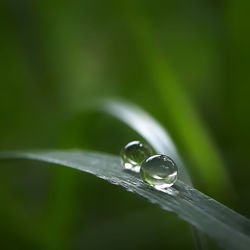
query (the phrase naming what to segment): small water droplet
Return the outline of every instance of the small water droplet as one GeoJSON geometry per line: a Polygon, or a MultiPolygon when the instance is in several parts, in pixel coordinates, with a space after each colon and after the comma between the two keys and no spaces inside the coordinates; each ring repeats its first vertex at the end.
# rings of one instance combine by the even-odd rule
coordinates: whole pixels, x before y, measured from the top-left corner
{"type": "Polygon", "coordinates": [[[121,156],[122,164],[124,168],[124,169],[131,170],[135,172],[139,173],[141,165],[142,162],[151,155],[152,155],[152,151],[151,148],[144,144],[139,141],[133,141],[131,142],[130,142],[122,149],[120,154],[121,156]]]}
{"type": "Polygon", "coordinates": [[[143,181],[159,190],[163,190],[170,187],[174,184],[177,179],[177,167],[173,160],[169,157],[165,155],[154,155],[144,160],[141,166],[140,173],[141,177],[143,181]]]}

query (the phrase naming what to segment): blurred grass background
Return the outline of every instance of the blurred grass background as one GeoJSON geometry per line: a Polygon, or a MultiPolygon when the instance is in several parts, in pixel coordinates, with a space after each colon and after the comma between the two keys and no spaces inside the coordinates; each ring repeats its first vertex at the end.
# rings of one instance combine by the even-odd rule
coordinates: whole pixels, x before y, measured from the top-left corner
{"type": "MultiPolygon", "coordinates": [[[[249,2],[240,0],[210,1],[205,0],[175,1],[115,1],[111,0],[57,1],[2,0],[0,4],[0,25],[1,29],[0,48],[0,87],[0,149],[81,148],[118,154],[122,145],[138,137],[133,131],[107,115],[88,112],[77,112],[94,100],[106,97],[122,98],[134,102],[154,116],[168,129],[187,165],[196,187],[246,216],[250,215],[249,177],[250,105],[249,101],[250,87],[249,64],[250,59],[249,2]]],[[[44,167],[41,163],[17,162],[1,162],[0,189],[0,211],[1,249],[118,249],[149,249],[162,247],[172,249],[193,249],[192,237],[187,224],[154,206],[132,195],[93,177],[68,169],[44,167]]]]}

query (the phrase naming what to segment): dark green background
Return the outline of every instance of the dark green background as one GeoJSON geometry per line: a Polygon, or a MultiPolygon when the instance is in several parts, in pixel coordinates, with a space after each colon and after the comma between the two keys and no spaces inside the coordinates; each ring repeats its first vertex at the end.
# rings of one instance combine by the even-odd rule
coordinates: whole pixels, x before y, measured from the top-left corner
{"type": "MultiPolygon", "coordinates": [[[[130,0],[126,1],[108,0],[62,1],[40,0],[35,1],[1,0],[0,8],[0,150],[14,149],[81,148],[118,154],[122,146],[131,140],[139,138],[132,130],[107,115],[88,112],[83,112],[91,101],[108,97],[122,98],[134,102],[154,116],[168,129],[187,165],[196,187],[246,216],[250,215],[249,179],[250,175],[249,143],[250,139],[250,84],[249,63],[250,59],[249,2],[241,0],[223,1],[206,0],[148,1],[130,0]],[[226,171],[228,175],[228,184],[220,183],[226,171]]],[[[7,249],[193,249],[193,241],[188,225],[171,214],[133,195],[94,177],[70,169],[47,167],[43,163],[17,162],[1,162],[0,175],[0,249],[7,249]]]]}

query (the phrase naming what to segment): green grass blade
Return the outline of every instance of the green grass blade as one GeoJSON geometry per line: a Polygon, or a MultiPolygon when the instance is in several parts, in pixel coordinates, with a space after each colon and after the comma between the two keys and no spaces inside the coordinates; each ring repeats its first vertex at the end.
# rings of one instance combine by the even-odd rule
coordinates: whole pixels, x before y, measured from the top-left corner
{"type": "Polygon", "coordinates": [[[208,190],[219,197],[223,197],[227,191],[232,189],[228,175],[221,157],[216,148],[216,146],[206,127],[202,122],[191,100],[185,91],[182,85],[170,63],[164,55],[160,45],[155,38],[157,34],[154,29],[147,12],[144,8],[142,1],[125,1],[120,10],[123,17],[134,39],[138,52],[141,57],[152,83],[152,87],[158,92],[158,97],[162,102],[162,115],[169,117],[168,122],[171,123],[172,130],[181,140],[182,146],[187,155],[190,155],[194,163],[192,166],[197,173],[201,176],[204,184],[208,190]]]}
{"type": "Polygon", "coordinates": [[[145,139],[154,149],[157,153],[162,154],[166,154],[172,158],[177,163],[179,170],[180,174],[179,175],[181,180],[190,185],[192,185],[188,172],[176,148],[174,143],[169,134],[160,124],[149,115],[137,106],[130,103],[129,102],[112,100],[105,100],[100,103],[99,108],[103,111],[115,117],[123,122],[133,129],[145,139]]]}
{"type": "MultiPolygon", "coordinates": [[[[179,178],[186,183],[193,187],[192,182],[186,167],[183,162],[172,139],[167,130],[162,127],[157,121],[148,114],[138,107],[128,102],[122,101],[110,100],[103,100],[99,106],[99,108],[103,111],[115,117],[123,122],[133,129],[139,134],[146,140],[147,140],[157,153],[164,154],[169,156],[174,159],[178,166],[179,172],[179,178]]],[[[195,244],[197,249],[207,249],[207,244],[205,236],[194,228],[191,228],[194,238],[195,244]]]]}
{"type": "Polygon", "coordinates": [[[26,159],[40,161],[70,167],[95,175],[113,184],[118,185],[147,199],[149,202],[160,205],[162,209],[176,213],[182,219],[188,222],[211,237],[218,245],[227,249],[249,249],[250,243],[250,221],[237,213],[211,198],[182,182],[178,180],[168,193],[161,192],[143,183],[138,176],[122,169],[119,157],[105,154],[77,150],[73,151],[24,151],[0,152],[0,159],[26,159]]]}

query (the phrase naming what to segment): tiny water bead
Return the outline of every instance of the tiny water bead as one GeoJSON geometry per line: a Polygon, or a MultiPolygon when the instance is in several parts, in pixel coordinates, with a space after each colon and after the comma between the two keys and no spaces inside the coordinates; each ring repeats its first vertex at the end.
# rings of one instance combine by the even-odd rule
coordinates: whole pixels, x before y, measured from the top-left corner
{"type": "Polygon", "coordinates": [[[140,173],[142,180],[148,184],[156,188],[157,189],[162,190],[170,187],[174,184],[177,179],[177,167],[173,160],[169,157],[165,155],[154,155],[144,160],[141,166],[140,173]]]}
{"type": "Polygon", "coordinates": [[[124,169],[131,170],[135,172],[139,173],[141,165],[142,162],[147,158],[152,155],[152,151],[151,148],[144,144],[139,141],[133,141],[131,142],[130,142],[122,149],[120,154],[121,156],[122,164],[124,168],[124,169]]]}

